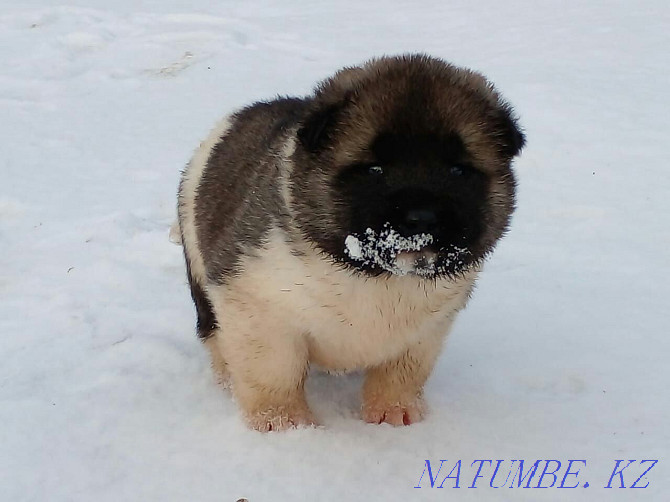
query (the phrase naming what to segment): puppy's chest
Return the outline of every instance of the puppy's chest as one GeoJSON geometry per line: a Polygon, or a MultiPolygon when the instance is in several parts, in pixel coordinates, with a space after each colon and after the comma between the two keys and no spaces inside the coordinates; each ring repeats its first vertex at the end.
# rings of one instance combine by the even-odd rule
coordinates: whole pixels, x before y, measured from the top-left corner
{"type": "Polygon", "coordinates": [[[377,364],[402,352],[415,341],[441,328],[464,305],[469,289],[465,284],[433,284],[415,277],[366,278],[329,267],[309,267],[299,297],[299,310],[310,341],[310,356],[313,361],[326,368],[344,370],[377,364]]]}
{"type": "Polygon", "coordinates": [[[414,276],[369,278],[340,268],[321,255],[305,248],[302,253],[293,254],[280,232],[275,231],[264,249],[244,264],[245,272],[234,287],[247,291],[259,301],[265,317],[275,319],[308,336],[310,359],[324,368],[340,370],[349,370],[377,364],[399,354],[423,336],[445,332],[454,313],[464,306],[475,277],[476,271],[457,281],[427,281],[414,276]]]}

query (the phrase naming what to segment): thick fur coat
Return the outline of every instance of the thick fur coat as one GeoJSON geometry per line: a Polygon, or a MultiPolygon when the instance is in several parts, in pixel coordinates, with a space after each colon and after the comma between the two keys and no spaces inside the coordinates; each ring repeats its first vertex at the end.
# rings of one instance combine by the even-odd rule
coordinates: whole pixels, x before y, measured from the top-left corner
{"type": "Polygon", "coordinates": [[[525,142],[510,108],[482,75],[423,55],[378,58],[358,67],[346,68],[320,84],[311,97],[283,98],[251,105],[222,120],[202,143],[185,170],[179,187],[178,217],[189,282],[197,313],[198,332],[211,352],[213,364],[220,378],[228,382],[249,426],[264,431],[317,423],[306,401],[303,388],[310,363],[332,370],[365,370],[362,416],[368,422],[402,425],[421,420],[425,412],[423,389],[456,313],[465,306],[482,264],[506,229],[514,206],[514,178],[510,164],[525,142]]]}

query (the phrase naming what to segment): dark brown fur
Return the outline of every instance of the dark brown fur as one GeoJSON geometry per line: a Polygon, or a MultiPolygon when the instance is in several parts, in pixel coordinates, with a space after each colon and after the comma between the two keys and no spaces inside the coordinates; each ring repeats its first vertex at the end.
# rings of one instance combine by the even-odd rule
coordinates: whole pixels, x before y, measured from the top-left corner
{"type": "Polygon", "coordinates": [[[278,99],[268,103],[258,103],[242,110],[232,116],[233,125],[224,142],[219,143],[212,152],[198,190],[196,217],[199,223],[199,240],[204,259],[208,264],[209,281],[224,282],[226,277],[237,271],[236,266],[241,255],[261,246],[264,238],[272,225],[285,226],[288,218],[287,211],[281,200],[278,184],[278,167],[275,160],[279,155],[290,129],[304,114],[307,102],[297,99],[278,99]]]}

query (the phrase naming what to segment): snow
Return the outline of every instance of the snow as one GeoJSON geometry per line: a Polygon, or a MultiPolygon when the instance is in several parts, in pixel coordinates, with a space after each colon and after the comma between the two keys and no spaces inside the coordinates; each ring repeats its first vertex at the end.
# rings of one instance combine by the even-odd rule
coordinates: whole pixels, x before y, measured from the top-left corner
{"type": "MultiPolygon", "coordinates": [[[[666,1],[510,2],[481,1],[369,2],[126,0],[5,1],[0,16],[0,170],[0,473],[0,499],[10,501],[132,500],[193,501],[382,500],[663,500],[668,487],[670,309],[670,175],[668,170],[670,9],[666,1]],[[515,106],[528,137],[528,146],[516,163],[519,182],[518,208],[510,230],[487,265],[469,306],[461,313],[425,391],[431,411],[425,422],[401,429],[363,424],[358,418],[360,375],[311,375],[307,385],[308,400],[325,428],[264,435],[245,430],[230,396],[215,384],[205,352],[194,335],[194,312],[185,281],[181,250],[168,240],[179,173],[200,140],[225,112],[254,100],[309,92],[315,81],[376,54],[422,51],[483,71],[515,106]],[[579,479],[590,483],[587,489],[492,489],[485,478],[471,490],[472,462],[480,459],[587,459],[579,479]],[[646,478],[648,489],[604,489],[616,459],[661,459],[646,478]],[[463,460],[462,488],[428,489],[415,489],[427,460],[463,460]]],[[[629,487],[641,469],[624,476],[629,487]]]]}
{"type": "Polygon", "coordinates": [[[356,236],[352,235],[348,235],[345,240],[345,251],[352,259],[359,260],[363,260],[363,253],[362,244],[360,240],[356,236]]]}
{"type": "MultiPolygon", "coordinates": [[[[404,237],[387,222],[379,232],[370,228],[366,229],[365,234],[360,236],[348,235],[345,240],[345,252],[351,259],[376,268],[380,268],[396,275],[403,276],[411,272],[428,275],[434,274],[435,252],[423,250],[433,242],[433,236],[425,233],[404,237]],[[420,266],[419,262],[426,262],[420,266]]],[[[448,256],[464,252],[455,248],[448,256]]]]}

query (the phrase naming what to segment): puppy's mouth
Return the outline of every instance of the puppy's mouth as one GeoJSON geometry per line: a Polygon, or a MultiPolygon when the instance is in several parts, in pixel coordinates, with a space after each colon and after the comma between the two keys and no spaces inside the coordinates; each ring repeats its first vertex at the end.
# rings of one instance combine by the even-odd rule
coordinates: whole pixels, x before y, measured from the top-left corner
{"type": "Polygon", "coordinates": [[[434,244],[435,239],[431,234],[423,233],[405,237],[395,230],[387,222],[381,231],[375,231],[369,228],[362,234],[349,234],[345,241],[345,253],[351,261],[356,262],[363,268],[383,270],[399,276],[412,275],[429,278],[452,273],[466,266],[467,249],[451,247],[448,251],[442,249],[438,250],[434,244]]]}
{"type": "Polygon", "coordinates": [[[429,247],[425,247],[417,251],[402,251],[396,255],[394,266],[405,274],[412,274],[424,277],[434,276],[436,273],[438,254],[429,247]]]}

